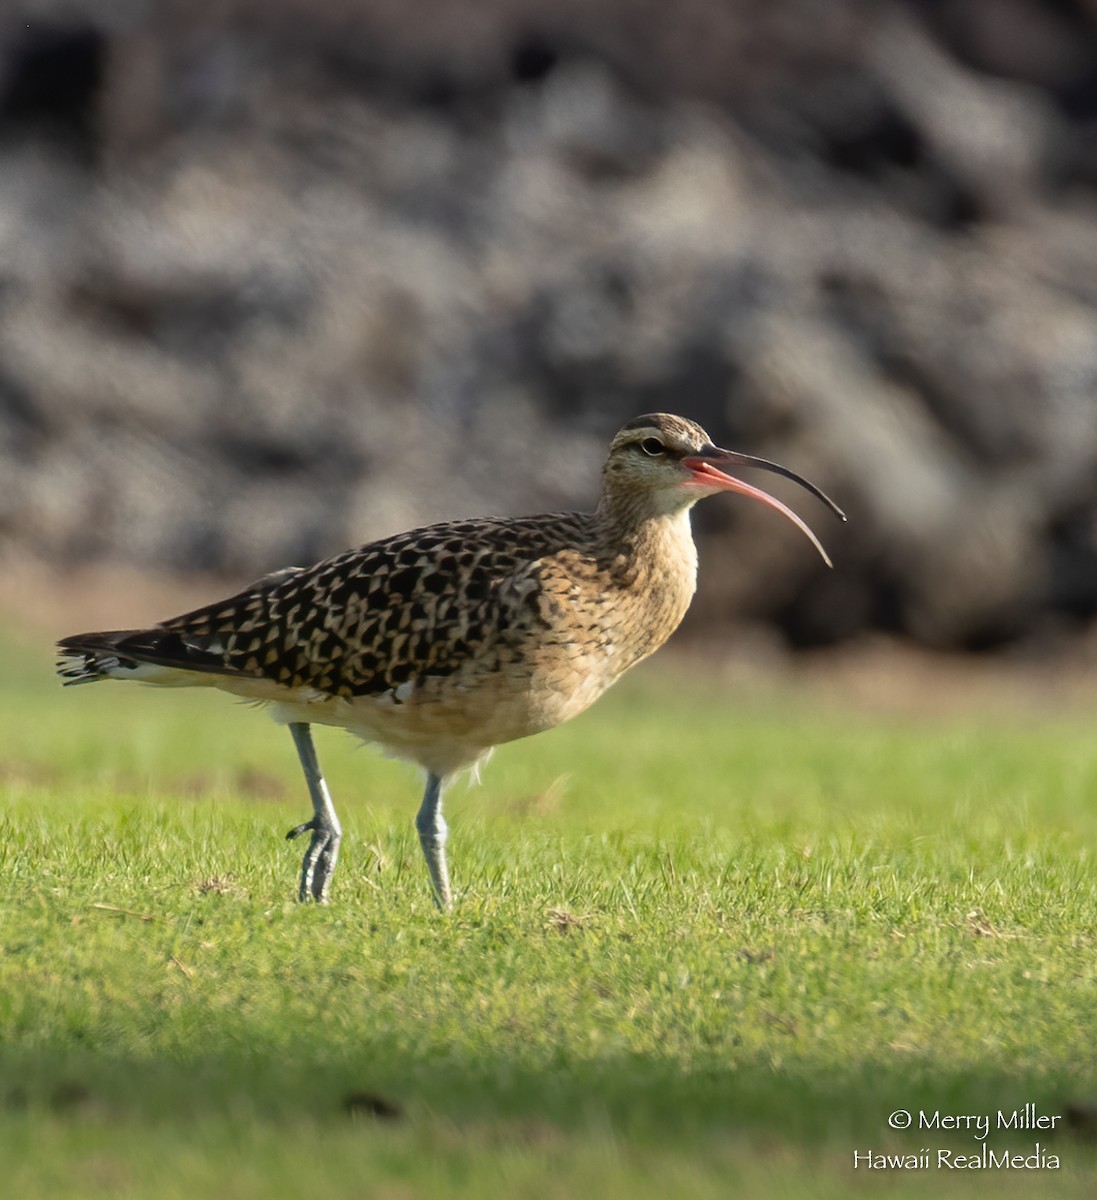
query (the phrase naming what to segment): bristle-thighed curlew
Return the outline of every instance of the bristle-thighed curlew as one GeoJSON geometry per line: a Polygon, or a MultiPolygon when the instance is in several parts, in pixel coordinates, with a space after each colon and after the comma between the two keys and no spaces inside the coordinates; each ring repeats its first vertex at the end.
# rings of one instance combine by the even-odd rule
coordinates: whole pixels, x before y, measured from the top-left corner
{"type": "Polygon", "coordinates": [[[694,594],[697,561],[688,512],[698,500],[723,490],[748,495],[782,512],[827,556],[807,526],[777,499],[722,472],[722,467],[758,467],[786,475],[843,515],[815,486],[775,463],[717,448],[697,424],[668,414],[648,414],[628,422],[613,439],[603,470],[601,497],[595,512],[457,521],[421,528],[352,550],[308,568],[290,568],[265,577],[235,596],[144,630],[78,634],[60,641],[59,673],[68,685],[112,677],[168,686],[206,685],[271,705],[273,717],[290,727],[312,799],[313,817],[286,836],[311,833],[301,872],[300,899],[327,901],[342,833],[312,744],[311,724],[335,725],[425,768],[427,788],[416,821],[436,900],[443,909],[451,905],[441,793],[449,776],[480,761],[496,745],[546,730],[581,713],[626,671],[661,646],[680,623],[694,594]]]}

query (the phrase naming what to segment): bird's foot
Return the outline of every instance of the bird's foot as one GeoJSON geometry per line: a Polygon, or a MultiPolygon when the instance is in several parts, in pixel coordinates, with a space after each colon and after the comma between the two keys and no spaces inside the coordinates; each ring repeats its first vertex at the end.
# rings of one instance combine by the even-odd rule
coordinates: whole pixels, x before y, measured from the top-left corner
{"type": "Polygon", "coordinates": [[[310,842],[303,858],[298,901],[305,903],[312,901],[322,904],[328,904],[330,887],[336,866],[342,831],[322,822],[315,815],[311,820],[293,828],[286,835],[286,840],[292,840],[311,830],[310,842]]]}

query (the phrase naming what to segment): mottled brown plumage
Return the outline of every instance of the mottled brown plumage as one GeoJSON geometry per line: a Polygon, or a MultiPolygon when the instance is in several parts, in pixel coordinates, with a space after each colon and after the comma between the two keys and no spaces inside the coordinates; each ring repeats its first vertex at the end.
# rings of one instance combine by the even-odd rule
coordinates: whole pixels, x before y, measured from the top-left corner
{"type": "MultiPolygon", "coordinates": [[[[687,516],[694,501],[717,490],[739,490],[763,498],[806,527],[774,500],[712,469],[710,463],[728,461],[785,470],[715,448],[699,425],[665,414],[651,414],[630,422],[616,435],[605,463],[600,503],[594,512],[458,521],[425,527],[361,547],[307,568],[291,568],[266,577],[232,597],[145,630],[76,635],[61,642],[61,675],[70,683],[105,677],[134,678],[164,685],[211,685],[241,696],[272,702],[275,718],[293,727],[300,751],[312,722],[340,726],[424,766],[435,783],[479,759],[495,745],[547,729],[581,712],[627,670],[660,646],[680,623],[694,591],[697,561],[687,516]]],[[[438,900],[449,904],[439,803],[432,806],[424,849],[434,829],[442,875],[431,865],[438,900]]],[[[318,889],[306,855],[302,897],[325,898],[336,850],[318,889]]],[[[314,845],[324,817],[315,790],[314,845]]]]}

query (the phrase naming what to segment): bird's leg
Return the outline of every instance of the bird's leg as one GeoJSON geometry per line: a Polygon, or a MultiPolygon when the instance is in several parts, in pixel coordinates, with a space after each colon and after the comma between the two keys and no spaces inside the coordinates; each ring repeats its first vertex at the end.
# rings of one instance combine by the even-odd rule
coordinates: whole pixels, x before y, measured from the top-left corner
{"type": "Polygon", "coordinates": [[[432,772],[428,774],[426,789],[422,803],[416,818],[416,825],[429,871],[436,905],[444,912],[451,908],[451,892],[445,850],[448,829],[442,813],[442,778],[432,772]]]}
{"type": "Polygon", "coordinates": [[[311,831],[310,842],[303,859],[298,900],[302,902],[314,901],[327,904],[331,881],[335,871],[342,831],[326,784],[321,773],[308,723],[289,723],[290,728],[305,776],[313,806],[313,818],[289,831],[286,839],[293,839],[307,831],[311,831]]]}

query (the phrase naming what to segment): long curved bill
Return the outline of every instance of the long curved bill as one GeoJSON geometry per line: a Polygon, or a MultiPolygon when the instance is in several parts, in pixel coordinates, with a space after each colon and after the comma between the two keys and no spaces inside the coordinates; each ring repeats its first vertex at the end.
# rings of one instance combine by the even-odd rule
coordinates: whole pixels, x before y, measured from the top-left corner
{"type": "Polygon", "coordinates": [[[812,543],[829,568],[834,565],[811,528],[792,510],[780,501],[766,492],[724,473],[718,468],[725,466],[746,466],[764,469],[781,475],[799,484],[826,505],[842,521],[846,520],[845,514],[825,493],[805,479],[785,467],[767,460],[714,446],[705,446],[698,453],[682,458],[682,465],[692,472],[692,478],[687,484],[742,494],[758,500],[779,512],[794,524],[812,543]]]}

